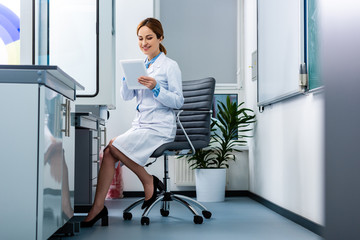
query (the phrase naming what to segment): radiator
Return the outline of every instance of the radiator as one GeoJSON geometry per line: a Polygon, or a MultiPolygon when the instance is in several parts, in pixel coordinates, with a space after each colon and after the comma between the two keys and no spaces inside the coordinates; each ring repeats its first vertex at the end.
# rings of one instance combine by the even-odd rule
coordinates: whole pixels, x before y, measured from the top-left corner
{"type": "Polygon", "coordinates": [[[175,184],[178,186],[195,186],[195,174],[193,169],[190,169],[190,167],[188,161],[184,159],[175,159],[175,184]]]}

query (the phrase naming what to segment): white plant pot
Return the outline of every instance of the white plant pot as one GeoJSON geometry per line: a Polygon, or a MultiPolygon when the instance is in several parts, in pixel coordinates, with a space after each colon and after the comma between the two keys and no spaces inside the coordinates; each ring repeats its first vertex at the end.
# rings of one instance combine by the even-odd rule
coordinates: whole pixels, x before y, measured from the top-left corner
{"type": "Polygon", "coordinates": [[[202,202],[219,202],[224,201],[225,197],[226,175],[226,168],[212,168],[208,169],[195,169],[196,193],[197,201],[202,202]]]}

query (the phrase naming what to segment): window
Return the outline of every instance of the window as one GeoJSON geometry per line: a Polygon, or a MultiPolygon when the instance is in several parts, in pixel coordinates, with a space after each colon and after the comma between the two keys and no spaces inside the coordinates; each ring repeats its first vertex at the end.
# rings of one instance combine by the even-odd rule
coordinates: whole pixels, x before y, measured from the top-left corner
{"type": "Polygon", "coordinates": [[[98,36],[97,32],[98,14],[98,8],[99,0],[52,0],[50,1],[40,1],[40,30],[38,58],[38,64],[49,65],[57,65],[64,71],[86,88],[77,92],[77,96],[85,96],[89,97],[96,96],[98,92],[98,36]]]}
{"type": "Polygon", "coordinates": [[[238,95],[236,94],[214,94],[214,98],[212,108],[212,117],[215,118],[216,118],[218,112],[218,108],[219,102],[220,102],[226,105],[226,101],[228,95],[230,98],[231,103],[237,102],[236,103],[238,106],[238,95]]]}
{"type": "MultiPolygon", "coordinates": [[[[235,102],[237,106],[238,104],[238,95],[236,94],[214,94],[214,98],[212,108],[212,118],[215,122],[216,121],[218,112],[219,112],[219,106],[218,108],[219,102],[224,104],[226,107],[226,102],[228,95],[230,98],[230,102],[233,103],[235,102]]],[[[214,127],[215,131],[220,137],[221,135],[221,131],[217,128],[219,127],[214,127]]],[[[237,139],[238,135],[236,135],[235,139],[237,139]]]]}

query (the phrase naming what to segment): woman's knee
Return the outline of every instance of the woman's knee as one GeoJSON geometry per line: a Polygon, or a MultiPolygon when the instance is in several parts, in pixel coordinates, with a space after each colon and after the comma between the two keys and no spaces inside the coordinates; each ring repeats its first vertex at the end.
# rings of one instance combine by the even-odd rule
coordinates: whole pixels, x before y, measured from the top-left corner
{"type": "Polygon", "coordinates": [[[103,158],[102,161],[104,161],[108,162],[108,161],[116,163],[119,160],[115,158],[114,158],[112,154],[111,155],[110,145],[108,145],[104,150],[103,158]]]}
{"type": "Polygon", "coordinates": [[[112,153],[111,148],[113,148],[112,143],[114,142],[115,138],[111,140],[110,141],[106,147],[105,147],[103,151],[105,156],[105,154],[108,155],[110,155],[108,154],[113,155],[111,153],[111,151],[112,153]]]}
{"type": "Polygon", "coordinates": [[[120,154],[119,154],[120,152],[117,148],[113,146],[111,140],[108,146],[110,154],[115,158],[119,160],[120,160],[119,157],[120,159],[120,154]]]}
{"type": "Polygon", "coordinates": [[[108,146],[112,146],[113,142],[115,141],[116,137],[112,139],[109,141],[109,142],[108,146]]]}

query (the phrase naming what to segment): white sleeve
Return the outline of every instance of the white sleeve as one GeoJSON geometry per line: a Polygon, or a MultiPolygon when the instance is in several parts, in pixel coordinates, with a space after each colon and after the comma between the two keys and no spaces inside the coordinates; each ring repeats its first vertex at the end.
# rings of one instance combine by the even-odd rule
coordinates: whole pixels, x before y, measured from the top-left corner
{"type": "Polygon", "coordinates": [[[168,90],[163,87],[160,84],[160,92],[156,99],[157,100],[164,105],[171,108],[178,109],[182,107],[184,102],[184,99],[182,91],[182,85],[181,72],[177,63],[172,63],[167,70],[167,72],[168,90]]]}
{"type": "Polygon", "coordinates": [[[124,101],[125,99],[125,101],[133,99],[136,95],[135,90],[128,89],[126,82],[123,80],[122,79],[121,95],[124,101]]]}

